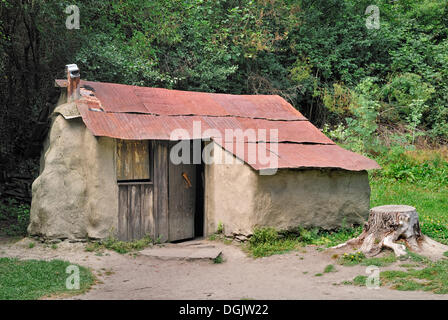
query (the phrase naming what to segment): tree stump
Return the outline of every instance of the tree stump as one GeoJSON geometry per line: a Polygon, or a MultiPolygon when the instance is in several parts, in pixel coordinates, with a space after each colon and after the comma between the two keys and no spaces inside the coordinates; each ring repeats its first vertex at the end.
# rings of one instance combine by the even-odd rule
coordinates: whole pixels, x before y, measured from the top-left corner
{"type": "Polygon", "coordinates": [[[448,249],[448,247],[437,242],[423,235],[420,230],[418,214],[414,207],[403,205],[387,205],[383,206],[375,207],[370,210],[369,218],[360,236],[350,240],[345,243],[333,248],[340,248],[349,245],[360,246],[360,250],[367,257],[371,257],[380,253],[384,246],[393,250],[396,256],[402,256],[407,254],[406,249],[421,253],[427,250],[430,255],[441,254],[448,249]],[[399,239],[403,243],[396,243],[399,239]]]}

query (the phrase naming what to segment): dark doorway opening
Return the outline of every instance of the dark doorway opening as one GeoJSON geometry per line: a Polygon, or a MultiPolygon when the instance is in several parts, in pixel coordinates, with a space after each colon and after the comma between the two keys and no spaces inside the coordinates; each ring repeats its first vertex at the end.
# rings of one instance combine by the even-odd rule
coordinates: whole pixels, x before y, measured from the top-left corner
{"type": "MultiPolygon", "coordinates": [[[[204,237],[204,191],[205,187],[204,164],[201,158],[201,164],[198,163],[196,172],[197,174],[196,179],[197,183],[196,190],[196,202],[195,223],[195,237],[204,237]]],[[[203,146],[201,148],[201,153],[202,155],[203,146]]]]}
{"type": "Polygon", "coordinates": [[[168,218],[169,232],[168,241],[177,243],[178,242],[185,241],[204,236],[204,165],[202,161],[202,156],[203,144],[201,140],[194,140],[186,141],[170,142],[170,151],[168,155],[168,218]],[[170,159],[171,152],[173,152],[173,157],[178,156],[184,160],[190,160],[187,162],[170,159]],[[188,150],[189,156],[181,154],[188,150]]]}

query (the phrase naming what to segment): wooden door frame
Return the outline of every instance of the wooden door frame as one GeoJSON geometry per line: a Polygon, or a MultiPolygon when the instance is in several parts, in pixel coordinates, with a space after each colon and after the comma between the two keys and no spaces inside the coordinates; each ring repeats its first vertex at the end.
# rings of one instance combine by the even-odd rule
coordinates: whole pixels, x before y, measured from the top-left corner
{"type": "MultiPolygon", "coordinates": [[[[147,140],[149,145],[150,166],[150,181],[117,181],[118,189],[122,186],[137,184],[147,184],[152,186],[152,212],[154,225],[151,228],[152,237],[163,242],[169,241],[169,170],[170,160],[169,155],[173,141],[161,140],[147,140]]],[[[195,226],[194,237],[204,236],[206,231],[205,198],[205,165],[201,158],[201,164],[195,164],[197,176],[196,203],[196,211],[194,215],[194,224],[195,226]],[[200,233],[197,229],[196,220],[198,216],[202,217],[201,228],[200,233]],[[200,212],[197,212],[199,208],[200,212]]],[[[204,146],[204,142],[201,142],[201,155],[204,146]]],[[[117,201],[120,201],[117,193],[117,201]]]]}

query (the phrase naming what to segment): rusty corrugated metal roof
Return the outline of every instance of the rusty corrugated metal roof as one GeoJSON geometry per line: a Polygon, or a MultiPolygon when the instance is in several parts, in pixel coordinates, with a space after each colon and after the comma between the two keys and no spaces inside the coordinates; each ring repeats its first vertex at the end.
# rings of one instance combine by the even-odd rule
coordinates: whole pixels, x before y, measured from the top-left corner
{"type": "MultiPolygon", "coordinates": [[[[278,95],[238,95],[172,90],[160,88],[151,88],[109,83],[94,82],[81,80],[81,87],[93,91],[95,95],[100,101],[104,111],[118,113],[138,113],[160,115],[186,115],[231,116],[277,120],[307,120],[300,112],[278,95]]],[[[56,80],[56,84],[62,87],[66,86],[66,80],[56,80]]]]}
{"type": "Polygon", "coordinates": [[[115,113],[101,112],[85,103],[79,103],[78,108],[86,125],[95,136],[107,136],[117,138],[134,140],[145,139],[170,140],[178,140],[170,135],[177,129],[182,129],[193,139],[217,137],[217,134],[210,130],[216,129],[221,137],[226,138],[226,130],[233,130],[240,129],[241,136],[238,140],[253,142],[268,142],[272,141],[304,143],[335,144],[308,121],[272,121],[260,119],[233,117],[187,116],[158,116],[147,114],[115,113]],[[273,129],[278,129],[277,137],[271,135],[273,129]],[[244,137],[241,133],[248,133],[244,137]]]}
{"type": "Polygon", "coordinates": [[[259,149],[254,148],[255,143],[244,143],[228,144],[215,141],[226,150],[250,165],[256,170],[272,169],[315,168],[335,168],[356,171],[375,169],[381,168],[375,161],[355,153],[342,148],[337,145],[308,144],[288,143],[269,144],[257,143],[266,149],[267,159],[258,156],[259,149]]]}
{"type": "MultiPolygon", "coordinates": [[[[211,138],[225,149],[247,163],[256,170],[271,169],[274,162],[276,168],[337,168],[356,171],[380,168],[376,162],[365,157],[339,147],[315,127],[298,111],[279,96],[259,95],[238,95],[192,92],[154,88],[148,88],[116,84],[85,81],[81,81],[81,99],[77,101],[78,109],[87,128],[96,136],[106,136],[115,138],[137,140],[179,140],[172,136],[173,131],[181,129],[191,139],[200,139],[211,138]],[[262,158],[252,162],[253,152],[251,148],[255,145],[266,146],[272,161],[264,163],[262,158]],[[255,131],[255,136],[226,137],[226,129],[234,130],[239,129],[246,133],[251,129],[255,131]],[[271,129],[277,129],[278,136],[270,135],[271,129]],[[260,135],[260,129],[265,129],[266,136],[260,135]]],[[[67,85],[65,80],[56,80],[56,85],[63,87],[67,85]]]]}

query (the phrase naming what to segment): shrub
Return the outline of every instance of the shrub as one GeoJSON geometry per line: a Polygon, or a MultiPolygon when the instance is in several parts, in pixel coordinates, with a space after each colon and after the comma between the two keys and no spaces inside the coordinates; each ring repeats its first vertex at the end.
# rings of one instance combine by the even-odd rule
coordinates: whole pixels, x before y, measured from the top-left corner
{"type": "Polygon", "coordinates": [[[26,204],[20,203],[14,199],[7,199],[0,203],[0,225],[6,225],[2,228],[6,235],[11,236],[15,236],[19,235],[21,236],[26,235],[27,231],[27,227],[29,223],[30,211],[30,206],[26,204]]]}
{"type": "Polygon", "coordinates": [[[276,229],[271,227],[266,227],[268,228],[256,228],[253,233],[249,241],[251,245],[258,245],[260,244],[274,242],[279,239],[279,235],[276,229]]]}

